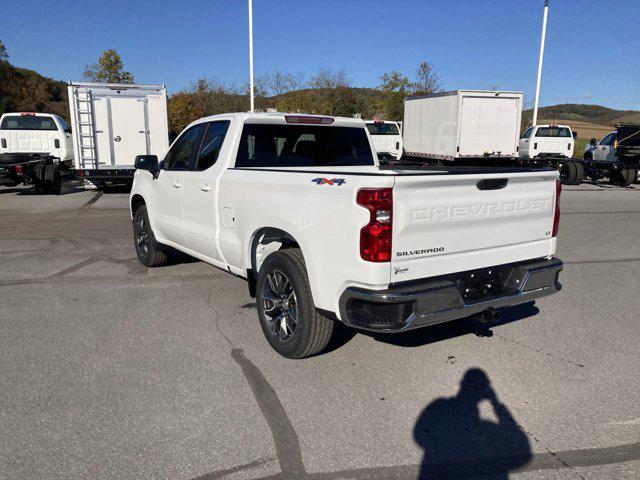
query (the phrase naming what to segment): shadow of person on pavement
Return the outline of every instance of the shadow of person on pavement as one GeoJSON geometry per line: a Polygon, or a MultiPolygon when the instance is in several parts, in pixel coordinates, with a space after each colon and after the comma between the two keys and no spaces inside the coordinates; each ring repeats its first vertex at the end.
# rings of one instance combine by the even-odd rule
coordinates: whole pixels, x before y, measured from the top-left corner
{"type": "Polygon", "coordinates": [[[457,395],[453,397],[436,399],[424,409],[414,427],[413,434],[415,442],[424,449],[424,454],[419,478],[431,480],[489,476],[493,479],[506,480],[510,471],[527,464],[531,460],[532,454],[527,436],[514,419],[506,406],[501,403],[485,372],[479,368],[468,369],[461,381],[457,395]]]}

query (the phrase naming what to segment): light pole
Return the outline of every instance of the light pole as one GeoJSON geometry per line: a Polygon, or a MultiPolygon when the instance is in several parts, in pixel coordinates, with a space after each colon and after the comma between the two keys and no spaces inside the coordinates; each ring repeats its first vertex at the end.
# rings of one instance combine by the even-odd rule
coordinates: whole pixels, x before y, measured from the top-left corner
{"type": "Polygon", "coordinates": [[[250,86],[250,112],[253,113],[254,111],[254,80],[253,57],[253,32],[252,9],[252,0],[248,0],[249,18],[249,50],[250,86]]]}
{"type": "Polygon", "coordinates": [[[546,33],[546,28],[548,13],[549,0],[545,0],[542,29],[540,48],[539,57],[536,88],[533,114],[532,125],[536,126],[537,121],[539,102],[540,85],[541,81],[542,68],[546,33]]]}

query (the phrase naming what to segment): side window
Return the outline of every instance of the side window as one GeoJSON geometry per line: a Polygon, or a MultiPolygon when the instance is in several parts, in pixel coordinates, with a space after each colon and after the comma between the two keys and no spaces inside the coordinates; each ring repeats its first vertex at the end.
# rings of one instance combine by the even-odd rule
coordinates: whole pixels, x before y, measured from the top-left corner
{"type": "Polygon", "coordinates": [[[613,139],[615,135],[616,134],[611,133],[602,138],[604,139],[602,139],[599,143],[601,144],[599,145],[610,145],[613,143],[613,139]]]}
{"type": "Polygon", "coordinates": [[[165,170],[188,170],[190,162],[198,147],[202,131],[206,125],[204,124],[199,124],[184,132],[171,148],[163,160],[165,170]]]}
{"type": "Polygon", "coordinates": [[[60,117],[58,117],[58,121],[59,121],[63,131],[66,133],[72,133],[71,130],[71,129],[65,121],[65,120],[60,117]]]}
{"type": "Polygon", "coordinates": [[[534,128],[535,127],[530,127],[523,133],[522,138],[526,139],[530,137],[534,128]]]}
{"type": "Polygon", "coordinates": [[[208,124],[206,132],[204,135],[201,146],[196,165],[196,170],[205,170],[211,167],[216,162],[230,124],[230,121],[220,121],[218,122],[212,122],[208,124]]]}

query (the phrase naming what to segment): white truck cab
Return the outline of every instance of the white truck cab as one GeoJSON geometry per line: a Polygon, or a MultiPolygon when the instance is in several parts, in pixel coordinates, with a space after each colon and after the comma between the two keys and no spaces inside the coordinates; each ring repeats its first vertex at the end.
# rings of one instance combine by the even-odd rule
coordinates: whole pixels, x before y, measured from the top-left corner
{"type": "Polygon", "coordinates": [[[615,162],[617,161],[615,144],[617,137],[617,131],[612,131],[604,136],[600,141],[596,141],[596,139],[591,139],[591,142],[585,147],[584,158],[588,160],[615,162]]]}
{"type": "Polygon", "coordinates": [[[400,128],[397,122],[377,120],[364,121],[369,132],[374,147],[377,153],[379,158],[392,158],[398,160],[402,157],[403,147],[403,141],[400,128]]]}
{"type": "Polygon", "coordinates": [[[518,147],[519,151],[519,158],[525,158],[523,159],[550,157],[563,157],[572,158],[574,151],[575,137],[570,127],[566,125],[560,125],[551,124],[547,125],[535,125],[528,128],[521,136],[518,147]]]}
{"type": "Polygon", "coordinates": [[[74,156],[73,141],[71,135],[71,129],[59,115],[44,113],[20,112],[18,113],[5,113],[0,118],[0,153],[21,153],[28,154],[33,153],[49,155],[57,158],[62,166],[68,167],[73,164],[74,156]]]}
{"type": "Polygon", "coordinates": [[[134,245],[141,264],[152,268],[163,264],[173,248],[248,280],[250,294],[256,298],[259,322],[271,347],[288,358],[300,358],[320,352],[329,343],[335,322],[379,333],[405,331],[476,314],[494,315],[496,308],[527,302],[558,291],[562,262],[554,257],[558,229],[560,188],[558,172],[550,169],[453,167],[415,170],[380,166],[364,122],[358,119],[282,113],[233,113],[207,117],[190,124],[173,143],[160,163],[155,155],[138,155],[130,200],[134,245]]]}

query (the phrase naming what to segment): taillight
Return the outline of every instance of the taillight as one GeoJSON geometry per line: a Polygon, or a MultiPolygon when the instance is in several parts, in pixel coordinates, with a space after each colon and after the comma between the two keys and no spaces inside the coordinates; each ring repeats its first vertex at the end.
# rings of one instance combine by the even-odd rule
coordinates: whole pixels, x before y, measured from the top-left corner
{"type": "Polygon", "coordinates": [[[532,148],[537,149],[537,143],[534,143],[534,147],[532,148]]]}
{"type": "Polygon", "coordinates": [[[569,142],[568,147],[568,148],[566,149],[571,150],[571,142],[570,144],[569,142]]]}
{"type": "Polygon", "coordinates": [[[553,227],[552,232],[552,236],[555,237],[558,235],[559,224],[560,218],[560,199],[562,188],[562,184],[559,178],[556,181],[556,186],[555,205],[553,227]]]}
{"type": "Polygon", "coordinates": [[[22,174],[23,172],[23,167],[20,165],[16,165],[15,168],[15,173],[18,174],[22,174]]]}
{"type": "Polygon", "coordinates": [[[54,148],[59,149],[60,147],[60,140],[58,139],[54,139],[54,148]]]}
{"type": "Polygon", "coordinates": [[[396,142],[396,150],[399,150],[400,146],[399,142],[396,142]]]}
{"type": "Polygon", "coordinates": [[[362,259],[372,262],[389,262],[391,258],[392,234],[392,220],[393,200],[391,187],[381,189],[362,189],[357,192],[357,204],[369,210],[370,214],[369,223],[361,229],[360,236],[360,254],[362,259]]]}

